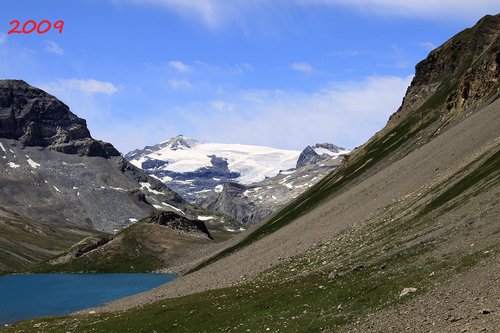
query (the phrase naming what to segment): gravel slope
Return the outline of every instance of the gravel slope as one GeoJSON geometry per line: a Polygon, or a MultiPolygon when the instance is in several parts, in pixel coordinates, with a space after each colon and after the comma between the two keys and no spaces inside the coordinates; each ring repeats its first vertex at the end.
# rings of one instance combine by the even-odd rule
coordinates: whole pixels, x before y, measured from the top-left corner
{"type": "MultiPolygon", "coordinates": [[[[350,188],[332,197],[317,208],[295,220],[294,222],[272,234],[244,248],[238,252],[192,274],[182,276],[172,282],[145,293],[114,301],[100,308],[81,311],[83,313],[122,310],[165,298],[176,297],[212,289],[225,287],[243,282],[257,275],[270,267],[326,241],[334,239],[337,234],[347,228],[367,223],[394,202],[419,193],[424,189],[434,186],[446,180],[479,155],[499,145],[500,139],[497,126],[500,122],[500,100],[481,110],[456,121],[457,124],[434,139],[393,164],[389,159],[377,166],[350,188]]],[[[459,323],[474,325],[486,319],[485,328],[494,327],[498,320],[495,310],[498,306],[498,257],[494,257],[464,276],[452,279],[449,284],[422,298],[414,301],[430,304],[440,302],[450,295],[455,294],[453,302],[461,302],[460,311],[455,314],[451,310],[441,309],[437,304],[429,318],[437,318],[431,322],[441,323],[447,311],[465,319],[459,323]],[[482,303],[468,296],[475,294],[473,287],[484,291],[491,285],[496,285],[482,303]],[[491,316],[477,314],[477,306],[492,309],[491,316]],[[455,291],[462,290],[461,294],[455,291]]],[[[409,325],[419,331],[412,323],[417,322],[424,314],[414,315],[416,310],[412,310],[410,317],[415,319],[399,323],[400,314],[389,312],[377,315],[378,321],[385,322],[382,317],[387,315],[391,318],[386,326],[380,326],[381,330],[393,331],[392,326],[404,329],[409,325]]],[[[207,256],[241,239],[245,235],[240,235],[225,244],[218,244],[203,249],[197,248],[196,255],[207,256]]],[[[452,228],[457,219],[457,215],[449,214],[443,216],[442,225],[452,228]]],[[[472,198],[464,209],[480,209],[482,197],[472,198]]],[[[402,308],[399,313],[418,307],[413,303],[402,308]]],[[[180,269],[189,266],[189,252],[183,266],[179,265],[180,269]]],[[[448,320],[436,327],[452,327],[448,320]]],[[[458,244],[449,243],[449,250],[458,244]]],[[[485,196],[495,195],[488,192],[485,196]]]]}

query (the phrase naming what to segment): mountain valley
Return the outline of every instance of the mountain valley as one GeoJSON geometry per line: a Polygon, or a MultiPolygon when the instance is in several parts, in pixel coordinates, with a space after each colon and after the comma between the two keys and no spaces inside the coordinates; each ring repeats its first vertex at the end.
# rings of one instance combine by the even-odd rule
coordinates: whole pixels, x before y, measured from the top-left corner
{"type": "MultiPolygon", "coordinates": [[[[70,316],[30,319],[5,328],[0,328],[0,332],[89,332],[93,331],[112,332],[129,330],[211,332],[221,331],[280,332],[496,332],[500,326],[500,223],[500,132],[500,15],[485,16],[474,26],[459,33],[433,51],[415,67],[415,75],[399,109],[392,115],[385,126],[364,144],[345,156],[336,168],[287,204],[252,227],[223,242],[215,243],[203,238],[177,252],[167,271],[183,273],[177,279],[154,290],[111,302],[101,307],[83,310],[70,316]]],[[[239,199],[256,194],[257,188],[227,183],[226,195],[234,191],[239,199]]],[[[13,149],[17,156],[23,156],[26,173],[31,160],[41,164],[42,159],[32,151],[23,154],[13,149]]],[[[20,165],[20,161],[5,160],[5,174],[17,169],[6,164],[10,162],[20,165]]],[[[286,171],[275,180],[288,184],[286,171]]],[[[158,226],[145,221],[131,227],[158,226]]],[[[320,161],[302,168],[315,168],[326,162],[320,161]]]]}

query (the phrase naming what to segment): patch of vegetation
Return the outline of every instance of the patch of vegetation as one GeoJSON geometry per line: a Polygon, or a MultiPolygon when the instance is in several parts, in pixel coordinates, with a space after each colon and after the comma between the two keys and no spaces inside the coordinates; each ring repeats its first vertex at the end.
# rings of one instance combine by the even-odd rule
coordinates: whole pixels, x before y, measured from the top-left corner
{"type": "Polygon", "coordinates": [[[29,270],[33,273],[78,273],[82,272],[89,273],[93,272],[106,273],[140,273],[157,271],[168,266],[168,259],[171,251],[175,251],[175,246],[200,243],[207,244],[208,240],[181,235],[166,227],[148,223],[141,221],[121,231],[115,235],[113,240],[95,248],[79,256],[79,251],[99,242],[99,238],[90,238],[74,247],[69,252],[55,258],[51,258],[40,263],[29,270]]]}
{"type": "Polygon", "coordinates": [[[487,159],[484,163],[471,173],[458,181],[450,188],[438,196],[433,200],[421,211],[420,215],[425,215],[443,205],[447,204],[455,198],[465,192],[470,188],[494,173],[500,173],[500,151],[498,151],[487,159]]]}
{"type": "Polygon", "coordinates": [[[2,217],[0,220],[0,275],[18,272],[22,272],[38,262],[68,250],[72,245],[93,234],[102,234],[97,231],[75,226],[53,225],[47,225],[39,223],[26,219],[2,217]]]}

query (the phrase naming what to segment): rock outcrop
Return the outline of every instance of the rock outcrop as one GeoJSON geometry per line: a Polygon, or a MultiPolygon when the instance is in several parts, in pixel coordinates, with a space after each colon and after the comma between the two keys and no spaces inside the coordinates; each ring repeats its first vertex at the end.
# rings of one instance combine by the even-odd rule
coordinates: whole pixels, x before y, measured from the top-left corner
{"type": "Polygon", "coordinates": [[[191,219],[186,218],[174,212],[169,212],[164,211],[160,212],[157,212],[151,215],[149,222],[161,225],[177,231],[181,234],[185,234],[193,237],[200,238],[204,238],[213,239],[205,224],[202,221],[191,219]]]}
{"type": "Polygon", "coordinates": [[[337,158],[341,161],[342,156],[349,153],[349,150],[334,145],[330,143],[324,143],[320,144],[318,143],[313,147],[309,146],[304,149],[301,153],[298,160],[296,165],[296,169],[299,169],[305,166],[312,165],[317,163],[323,161],[329,160],[333,158],[337,158]]]}
{"type": "Polygon", "coordinates": [[[406,118],[411,111],[416,112],[421,119],[430,115],[455,118],[471,106],[480,105],[498,91],[500,74],[500,40],[499,36],[500,26],[500,17],[488,15],[483,18],[473,27],[464,30],[431,52],[428,57],[416,65],[414,78],[404,97],[402,105],[391,117],[384,131],[392,128],[402,120],[406,118]]]}
{"type": "Polygon", "coordinates": [[[110,144],[92,139],[85,120],[78,117],[70,111],[68,106],[49,94],[40,89],[33,87],[21,80],[0,80],[0,137],[10,139],[19,140],[22,147],[31,146],[47,147],[52,150],[68,154],[75,154],[89,156],[99,156],[103,157],[120,156],[119,152],[110,144]]]}

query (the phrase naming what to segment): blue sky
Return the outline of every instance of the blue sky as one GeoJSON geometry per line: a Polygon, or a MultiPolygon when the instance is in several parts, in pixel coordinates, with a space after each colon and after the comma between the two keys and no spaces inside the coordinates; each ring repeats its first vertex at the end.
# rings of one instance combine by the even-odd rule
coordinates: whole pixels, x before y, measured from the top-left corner
{"type": "Polygon", "coordinates": [[[359,146],[385,125],[388,118],[399,106],[414,73],[414,66],[426,57],[430,51],[464,29],[473,26],[483,15],[500,13],[499,0],[170,0],[83,0],[61,1],[2,0],[0,7],[0,79],[21,79],[54,95],[67,104],[74,113],[85,119],[94,138],[110,142],[123,153],[162,141],[179,134],[210,142],[251,144],[299,150],[319,142],[329,142],[348,148],[359,146]],[[22,25],[27,21],[64,21],[62,33],[52,28],[47,33],[9,34],[14,19],[22,25]]]}

